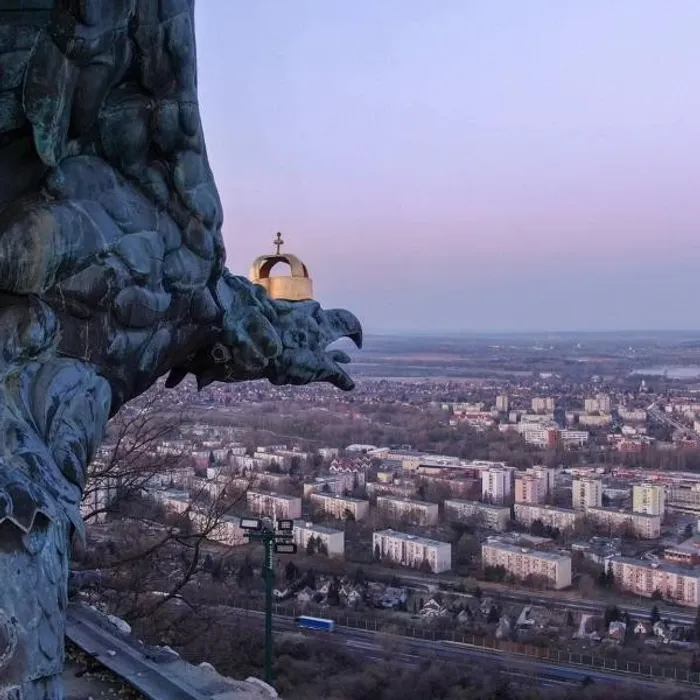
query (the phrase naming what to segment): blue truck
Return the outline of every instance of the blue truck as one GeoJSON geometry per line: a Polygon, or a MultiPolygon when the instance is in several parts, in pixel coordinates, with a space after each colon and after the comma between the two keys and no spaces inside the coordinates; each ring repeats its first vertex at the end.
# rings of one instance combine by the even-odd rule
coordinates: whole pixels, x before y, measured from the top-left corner
{"type": "Polygon", "coordinates": [[[300,628],[327,631],[331,632],[334,628],[334,620],[319,618],[308,616],[300,616],[295,619],[296,624],[300,628]]]}

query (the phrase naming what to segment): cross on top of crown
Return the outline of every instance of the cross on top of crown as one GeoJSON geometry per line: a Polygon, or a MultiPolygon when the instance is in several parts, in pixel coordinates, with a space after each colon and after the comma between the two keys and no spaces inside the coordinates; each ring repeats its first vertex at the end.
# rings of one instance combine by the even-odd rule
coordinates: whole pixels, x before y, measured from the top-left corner
{"type": "Polygon", "coordinates": [[[282,236],[280,232],[277,232],[276,237],[273,243],[276,247],[276,255],[280,255],[280,251],[281,247],[284,243],[282,236]]]}

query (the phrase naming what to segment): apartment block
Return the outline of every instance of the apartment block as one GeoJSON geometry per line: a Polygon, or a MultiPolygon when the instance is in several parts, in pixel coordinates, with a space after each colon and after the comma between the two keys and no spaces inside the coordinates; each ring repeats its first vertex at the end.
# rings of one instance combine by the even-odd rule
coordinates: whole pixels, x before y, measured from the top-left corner
{"type": "Polygon", "coordinates": [[[378,553],[382,560],[386,559],[407,567],[418,568],[426,561],[433,573],[442,573],[451,569],[451,545],[448,543],[407,534],[388,529],[373,533],[373,552],[378,553]]]}
{"type": "Polygon", "coordinates": [[[555,399],[551,397],[534,397],[531,403],[532,411],[536,413],[552,413],[555,408],[555,399]]]}
{"type": "Polygon", "coordinates": [[[633,485],[633,511],[650,515],[657,515],[663,518],[665,511],[665,486],[662,484],[643,483],[633,485]]]}
{"type": "Polygon", "coordinates": [[[482,545],[482,566],[503,566],[507,572],[519,580],[524,580],[531,576],[546,579],[550,587],[556,589],[562,589],[571,586],[572,577],[571,558],[568,554],[562,554],[550,552],[537,551],[498,541],[490,540],[482,545]]]}
{"type": "Polygon", "coordinates": [[[506,502],[511,498],[512,490],[513,468],[505,467],[491,467],[481,472],[482,488],[482,497],[487,500],[493,503],[502,503],[506,502]]]}
{"type": "Polygon", "coordinates": [[[538,505],[520,504],[516,503],[514,507],[514,515],[516,521],[528,526],[537,520],[541,521],[544,525],[561,530],[575,526],[577,522],[583,518],[584,512],[544,505],[538,505]]]}
{"type": "Polygon", "coordinates": [[[279,494],[253,490],[248,490],[246,494],[248,509],[255,514],[284,519],[293,519],[301,517],[302,498],[283,494],[279,494]]]}
{"type": "Polygon", "coordinates": [[[615,583],[623,589],[638,595],[651,598],[655,591],[659,591],[665,599],[671,599],[679,604],[690,607],[697,607],[700,603],[700,571],[696,568],[689,569],[661,562],[654,562],[618,556],[610,558],[615,583]]]}
{"type": "Polygon", "coordinates": [[[332,475],[318,477],[303,483],[303,498],[308,498],[311,493],[318,492],[339,495],[343,494],[347,490],[346,485],[346,481],[342,476],[332,475]]]}
{"type": "Polygon", "coordinates": [[[163,504],[167,509],[181,514],[187,511],[191,505],[191,501],[189,493],[172,489],[149,492],[149,495],[159,502],[163,504]]]}
{"type": "Polygon", "coordinates": [[[671,509],[686,512],[691,512],[695,513],[700,511],[700,488],[697,484],[690,487],[682,486],[671,486],[666,490],[665,499],[665,506],[671,509]]]}
{"type": "Polygon", "coordinates": [[[553,468],[542,465],[536,465],[526,470],[526,474],[535,476],[540,479],[544,480],[546,493],[550,493],[554,490],[555,482],[555,469],[553,468]]]}
{"type": "Polygon", "coordinates": [[[506,529],[511,518],[510,508],[473,501],[454,499],[449,499],[444,501],[444,509],[446,521],[465,521],[472,518],[476,519],[478,523],[490,529],[501,532],[506,529]]]}
{"type": "Polygon", "coordinates": [[[346,496],[320,493],[311,493],[310,500],[312,504],[326,513],[338,519],[345,519],[349,513],[355,520],[360,520],[366,516],[369,510],[369,501],[346,496]]]}
{"type": "Polygon", "coordinates": [[[309,522],[299,521],[294,523],[293,537],[300,550],[306,548],[309,541],[312,537],[319,539],[325,544],[329,556],[333,557],[337,556],[341,558],[344,554],[345,541],[344,543],[344,531],[319,525],[315,525],[309,522]]]}
{"type": "Polygon", "coordinates": [[[240,546],[246,544],[245,532],[240,526],[240,518],[229,516],[213,516],[209,511],[193,508],[190,512],[190,519],[197,531],[205,535],[207,539],[230,546],[240,546]]]}
{"type": "Polygon", "coordinates": [[[510,403],[508,395],[497,395],[495,405],[497,411],[505,413],[509,412],[510,403]]]}
{"type": "Polygon", "coordinates": [[[603,487],[602,482],[598,479],[582,478],[584,479],[574,479],[572,483],[572,507],[577,510],[584,510],[587,508],[593,508],[602,507],[602,503],[603,487]]]}
{"type": "Polygon", "coordinates": [[[416,500],[399,498],[384,495],[377,497],[376,502],[377,509],[388,516],[397,520],[419,525],[432,525],[438,523],[438,504],[429,502],[416,500]]]}
{"type": "Polygon", "coordinates": [[[564,429],[560,431],[559,440],[564,446],[583,446],[590,440],[590,432],[583,430],[574,430],[564,429]]]}
{"type": "Polygon", "coordinates": [[[609,396],[605,394],[599,394],[594,397],[585,399],[584,404],[584,410],[588,413],[610,413],[611,407],[611,400],[609,396]]]}
{"type": "Polygon", "coordinates": [[[533,474],[518,474],[515,479],[515,503],[540,504],[544,502],[547,491],[547,486],[546,481],[533,474]]]}
{"type": "Polygon", "coordinates": [[[606,527],[615,528],[627,526],[631,528],[635,535],[644,539],[656,539],[660,537],[661,525],[661,517],[657,515],[650,515],[629,511],[604,508],[589,508],[585,511],[587,517],[597,524],[606,527]]]}

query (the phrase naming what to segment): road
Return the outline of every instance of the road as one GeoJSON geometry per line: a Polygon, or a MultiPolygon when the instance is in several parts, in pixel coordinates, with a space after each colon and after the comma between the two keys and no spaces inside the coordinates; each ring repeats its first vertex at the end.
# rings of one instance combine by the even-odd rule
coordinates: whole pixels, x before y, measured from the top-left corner
{"type": "MultiPolygon", "coordinates": [[[[536,683],[547,686],[579,686],[587,678],[601,684],[612,685],[626,684],[642,690],[658,693],[660,689],[669,688],[670,682],[658,682],[638,676],[617,672],[561,664],[509,654],[496,650],[486,650],[461,643],[418,639],[344,627],[336,626],[332,634],[335,641],[366,660],[384,660],[388,659],[414,667],[427,659],[433,659],[446,663],[480,667],[501,672],[515,682],[536,683]],[[396,643],[396,648],[387,648],[386,639],[396,643]]],[[[292,618],[274,616],[274,627],[277,631],[292,632],[325,638],[326,632],[300,631],[292,618]]],[[[259,618],[262,627],[263,612],[221,607],[222,615],[259,618]]]]}
{"type": "Polygon", "coordinates": [[[648,414],[658,422],[666,424],[681,432],[683,434],[696,439],[699,435],[692,429],[664,412],[657,409],[656,407],[656,403],[652,403],[647,409],[648,414]]]}

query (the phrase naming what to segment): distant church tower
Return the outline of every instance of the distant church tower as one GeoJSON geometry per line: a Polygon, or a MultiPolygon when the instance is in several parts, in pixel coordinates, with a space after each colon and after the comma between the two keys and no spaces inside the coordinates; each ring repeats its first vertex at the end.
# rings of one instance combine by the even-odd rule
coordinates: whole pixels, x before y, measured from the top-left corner
{"type": "Polygon", "coordinates": [[[308,300],[313,298],[313,285],[307,269],[304,263],[294,255],[289,253],[281,253],[281,248],[284,242],[279,231],[274,241],[276,249],[275,254],[259,256],[253,263],[250,269],[249,278],[252,282],[263,286],[271,298],[292,301],[308,300]],[[272,268],[280,262],[288,265],[291,271],[291,276],[270,276],[272,268]]]}

